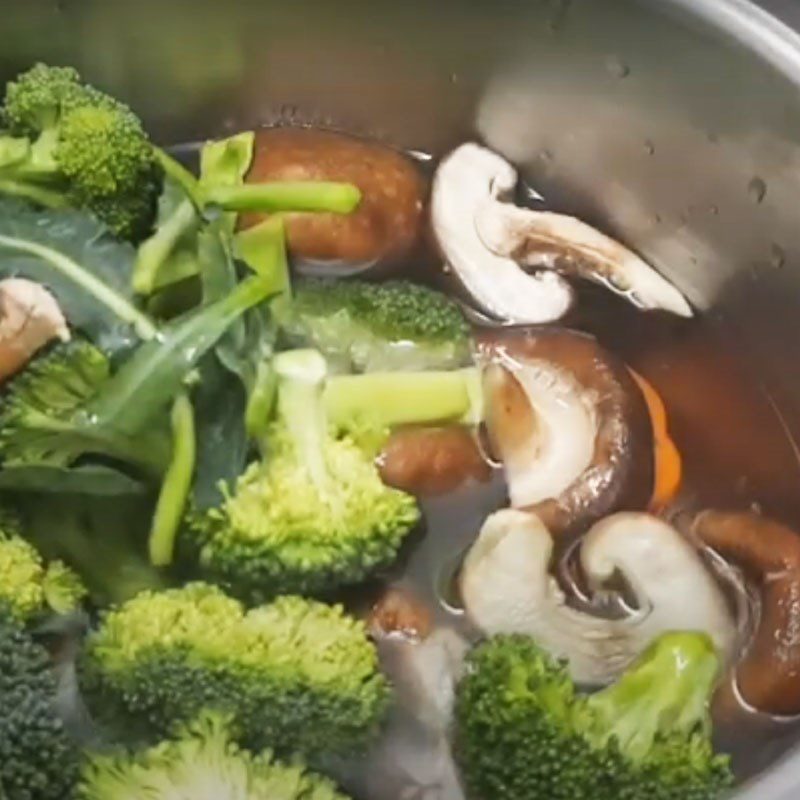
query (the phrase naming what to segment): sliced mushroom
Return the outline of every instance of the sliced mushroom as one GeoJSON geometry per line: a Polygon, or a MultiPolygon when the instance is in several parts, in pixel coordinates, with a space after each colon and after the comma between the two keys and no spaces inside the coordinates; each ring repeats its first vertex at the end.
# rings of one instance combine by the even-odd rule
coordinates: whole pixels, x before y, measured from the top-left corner
{"type": "Polygon", "coordinates": [[[723,557],[741,566],[758,587],[760,594],[760,615],[754,636],[735,671],[736,684],[743,700],[751,707],[771,714],[783,716],[800,714],[800,535],[778,522],[751,513],[707,511],[697,516],[692,527],[693,534],[723,557]]]}
{"type": "MultiPolygon", "coordinates": [[[[340,133],[297,127],[267,128],[257,132],[253,162],[247,178],[248,183],[274,180],[320,180],[349,182],[358,186],[363,195],[358,210],[348,215],[321,213],[298,213],[285,215],[287,240],[290,251],[305,271],[327,275],[357,273],[379,264],[390,266],[409,256],[418,243],[421,234],[426,184],[417,164],[410,158],[389,147],[340,133]]],[[[242,214],[242,225],[248,227],[262,219],[264,215],[242,214]]]]}
{"type": "Polygon", "coordinates": [[[569,606],[565,594],[549,571],[553,550],[553,539],[538,515],[506,508],[489,517],[463,564],[459,585],[468,617],[485,633],[526,633],[555,656],[567,660],[572,678],[581,684],[604,685],[614,680],[654,638],[669,630],[702,630],[711,636],[724,659],[732,652],[735,636],[734,625],[723,594],[695,549],[670,525],[645,513],[615,515],[597,524],[582,543],[579,560],[591,588],[600,589],[619,572],[635,596],[637,608],[619,620],[595,615],[569,606]]]}
{"type": "Polygon", "coordinates": [[[638,386],[623,363],[601,347],[594,337],[565,329],[545,328],[510,332],[483,332],[478,343],[480,356],[487,364],[485,379],[487,405],[486,422],[493,449],[503,463],[512,506],[536,511],[554,534],[582,531],[597,520],[615,511],[645,508],[651,495],[654,481],[653,432],[647,405],[638,386]]]}
{"type": "Polygon", "coordinates": [[[70,332],[63,314],[54,296],[43,286],[30,280],[19,278],[10,278],[0,281],[0,380],[4,380],[22,369],[39,350],[55,338],[64,341],[70,340],[70,332]]]}
{"type": "Polygon", "coordinates": [[[372,636],[377,639],[398,638],[410,641],[418,641],[426,639],[432,628],[429,610],[408,589],[394,586],[386,590],[371,609],[367,624],[372,636]]]}
{"type": "Polygon", "coordinates": [[[609,288],[643,309],[660,309],[687,317],[693,316],[691,308],[681,293],[652,267],[623,245],[574,217],[515,206],[511,201],[519,179],[516,170],[499,155],[473,142],[458,148],[443,161],[434,179],[431,209],[433,228],[445,257],[475,301],[487,312],[502,320],[517,323],[536,323],[552,321],[563,315],[570,305],[569,289],[563,281],[555,280],[555,273],[591,280],[609,288]],[[546,271],[527,275],[523,268],[546,271]]]}
{"type": "Polygon", "coordinates": [[[382,481],[388,485],[417,495],[430,496],[440,495],[454,490],[470,479],[485,482],[491,477],[491,468],[482,455],[472,431],[467,427],[454,425],[440,428],[415,427],[399,429],[393,432],[381,453],[378,460],[382,481]]]}
{"type": "Polygon", "coordinates": [[[494,181],[516,180],[516,173],[510,165],[497,155],[476,145],[467,144],[457,149],[442,161],[434,177],[431,200],[431,224],[440,249],[454,275],[472,301],[484,312],[502,321],[521,324],[549,322],[561,318],[573,304],[573,290],[561,276],[551,270],[528,275],[512,259],[494,254],[480,239],[476,225],[477,215],[491,195],[494,181]]]}

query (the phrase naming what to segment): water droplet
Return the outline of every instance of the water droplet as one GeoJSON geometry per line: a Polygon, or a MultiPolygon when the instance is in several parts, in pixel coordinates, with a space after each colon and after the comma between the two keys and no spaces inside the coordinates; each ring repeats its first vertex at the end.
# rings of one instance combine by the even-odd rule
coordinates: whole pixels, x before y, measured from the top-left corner
{"type": "Polygon", "coordinates": [[[716,216],[719,214],[719,210],[718,206],[712,204],[709,208],[709,212],[714,216],[716,216]]]}
{"type": "Polygon", "coordinates": [[[454,72],[450,74],[449,79],[452,84],[456,84],[458,82],[459,78],[457,73],[454,72]]]}
{"type": "Polygon", "coordinates": [[[620,79],[626,78],[630,73],[630,68],[622,59],[614,55],[608,57],[605,62],[608,73],[613,77],[620,79]]]}
{"type": "Polygon", "coordinates": [[[755,203],[759,204],[763,201],[767,191],[767,186],[764,180],[757,176],[752,178],[748,185],[747,191],[749,196],[755,203]]]}
{"type": "Polygon", "coordinates": [[[762,515],[763,509],[761,503],[757,501],[753,501],[750,505],[750,509],[753,513],[758,515],[762,515]]]}
{"type": "Polygon", "coordinates": [[[526,182],[522,182],[522,191],[527,200],[538,202],[545,202],[545,197],[532,186],[526,182]]]}
{"type": "Polygon", "coordinates": [[[772,267],[776,269],[781,269],[784,265],[786,256],[784,250],[777,244],[773,243],[770,248],[770,255],[769,262],[772,267]]]}
{"type": "Polygon", "coordinates": [[[547,149],[543,149],[538,155],[539,160],[544,164],[550,165],[554,161],[554,157],[552,152],[547,149]]]}
{"type": "Polygon", "coordinates": [[[645,151],[648,155],[654,155],[656,151],[655,144],[650,139],[646,139],[644,143],[644,147],[645,151]]]}
{"type": "Polygon", "coordinates": [[[654,216],[654,221],[656,224],[660,224],[662,222],[662,218],[660,214],[656,213],[654,216]]]}
{"type": "Polygon", "coordinates": [[[412,158],[423,163],[429,162],[433,160],[433,154],[429,152],[421,150],[412,149],[407,151],[408,155],[412,158]]]}

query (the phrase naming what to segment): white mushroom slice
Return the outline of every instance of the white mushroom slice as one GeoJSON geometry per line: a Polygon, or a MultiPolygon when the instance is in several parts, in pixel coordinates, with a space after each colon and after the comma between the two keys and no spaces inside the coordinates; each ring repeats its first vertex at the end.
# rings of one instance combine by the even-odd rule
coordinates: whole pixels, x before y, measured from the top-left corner
{"type": "Polygon", "coordinates": [[[510,200],[518,181],[518,174],[512,165],[493,151],[470,142],[458,148],[442,162],[434,179],[431,209],[433,228],[445,256],[463,285],[486,312],[505,321],[522,324],[550,321],[564,315],[573,297],[565,282],[555,277],[558,273],[594,281],[624,296],[640,308],[665,310],[686,317],[692,316],[692,309],[681,293],[651,266],[625,246],[574,217],[515,206],[510,200]],[[538,270],[527,275],[525,269],[538,270]]]}
{"type": "Polygon", "coordinates": [[[486,424],[493,452],[503,463],[512,506],[536,513],[553,535],[582,534],[595,522],[613,512],[644,508],[652,496],[654,467],[652,426],[646,402],[625,364],[604,349],[593,337],[570,330],[540,326],[522,331],[483,332],[476,338],[481,359],[489,363],[485,371],[486,424]]]}
{"type": "Polygon", "coordinates": [[[67,341],[71,338],[68,325],[54,296],[43,286],[30,280],[19,278],[9,278],[0,281],[0,380],[4,380],[24,367],[39,349],[54,339],[67,341]]]}
{"type": "Polygon", "coordinates": [[[516,181],[516,173],[508,163],[490,151],[472,143],[460,147],[442,161],[434,178],[431,201],[432,226],[443,255],[457,278],[481,310],[503,321],[519,324],[532,324],[552,321],[560,318],[567,312],[573,301],[573,290],[562,277],[552,271],[528,275],[512,259],[492,253],[481,240],[475,226],[477,213],[492,196],[492,186],[496,180],[507,181],[510,175],[516,181]]]}
{"type": "MultiPolygon", "coordinates": [[[[630,300],[636,306],[646,310],[659,309],[686,317],[692,317],[692,309],[681,293],[654,269],[631,250],[585,223],[571,216],[519,207],[491,198],[485,202],[476,217],[476,228],[483,243],[497,255],[512,259],[523,267],[538,269],[552,269],[601,284],[630,300]]],[[[516,179],[511,186],[502,187],[495,183],[495,191],[511,190],[516,183],[516,179]]]]}
{"type": "Polygon", "coordinates": [[[529,506],[551,498],[557,498],[587,470],[593,460],[597,430],[597,421],[593,401],[588,392],[565,370],[543,360],[531,360],[522,365],[510,358],[502,358],[502,366],[498,363],[489,365],[485,372],[486,397],[494,397],[502,408],[490,413],[490,429],[494,434],[498,447],[502,453],[511,504],[515,507],[529,506]],[[523,392],[530,408],[519,409],[512,421],[518,432],[524,418],[531,420],[527,436],[500,436],[501,414],[508,410],[502,399],[513,402],[514,398],[504,385],[507,380],[506,369],[511,374],[523,392]]]}
{"type": "Polygon", "coordinates": [[[731,651],[734,640],[734,626],[723,595],[694,549],[669,525],[645,514],[618,514],[603,521],[588,534],[582,561],[590,582],[599,587],[617,569],[634,589],[641,608],[622,619],[606,619],[567,606],[565,595],[548,571],[554,546],[550,533],[536,515],[507,508],[490,516],[464,562],[460,582],[463,601],[469,618],[485,633],[523,633],[531,636],[552,655],[566,660],[573,679],[580,684],[603,685],[614,681],[654,638],[669,630],[694,630],[708,632],[725,658],[731,651]]]}

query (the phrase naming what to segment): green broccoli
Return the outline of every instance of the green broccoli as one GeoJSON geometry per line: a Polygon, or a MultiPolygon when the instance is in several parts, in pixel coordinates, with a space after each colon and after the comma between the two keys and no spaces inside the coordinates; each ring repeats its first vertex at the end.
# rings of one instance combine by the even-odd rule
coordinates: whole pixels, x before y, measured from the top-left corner
{"type": "Polygon", "coordinates": [[[577,693],[564,666],[556,663],[528,637],[500,635],[477,647],[469,657],[466,673],[458,689],[456,707],[457,736],[456,749],[468,787],[477,798],[499,800],[713,800],[732,782],[728,758],[713,754],[708,705],[720,664],[709,637],[694,633],[670,633],[655,641],[615,685],[589,697],[577,693]]]}
{"type": "Polygon", "coordinates": [[[7,85],[3,114],[9,133],[0,138],[0,192],[21,196],[47,207],[69,206],[88,209],[108,225],[114,233],[124,238],[139,239],[151,228],[163,174],[140,121],[127,106],[81,81],[76,70],[39,64],[7,85]]]}
{"type": "Polygon", "coordinates": [[[12,615],[19,621],[26,623],[50,612],[66,613],[77,608],[87,592],[78,576],[61,562],[55,561],[46,566],[38,552],[28,542],[21,538],[19,523],[12,519],[7,511],[3,510],[3,519],[0,523],[0,603],[4,606],[5,612],[12,615]]]}
{"type": "Polygon", "coordinates": [[[100,627],[88,637],[79,668],[82,689],[91,709],[111,728],[120,719],[129,735],[135,724],[142,737],[167,734],[173,725],[192,721],[204,709],[232,714],[243,731],[244,742],[254,747],[271,746],[283,753],[299,752],[309,755],[348,751],[366,744],[379,726],[387,709],[389,690],[379,669],[375,648],[368,639],[363,624],[344,615],[343,609],[292,596],[282,597],[270,604],[247,611],[216,587],[197,583],[159,593],[145,592],[103,617],[100,627]]]}
{"type": "Polygon", "coordinates": [[[49,654],[43,646],[37,643],[9,607],[0,600],[0,729],[0,796],[5,800],[62,800],[69,797],[79,770],[79,753],[69,738],[55,708],[57,682],[49,654]]]}
{"type": "Polygon", "coordinates": [[[74,800],[141,800],[145,798],[172,798],[176,800],[194,800],[205,797],[215,800],[347,800],[329,779],[311,772],[298,762],[285,763],[275,760],[271,752],[265,751],[255,755],[237,746],[232,737],[229,721],[223,716],[205,712],[195,721],[178,730],[175,736],[151,748],[132,753],[95,755],[83,769],[74,800]]]}
{"type": "Polygon", "coordinates": [[[376,284],[358,280],[342,280],[306,279],[295,283],[293,301],[279,321],[286,336],[294,346],[311,346],[320,350],[338,371],[351,372],[402,370],[449,369],[469,364],[471,355],[470,330],[457,304],[440,292],[406,281],[392,281],[376,284]]]}
{"type": "Polygon", "coordinates": [[[78,761],[77,752],[70,742],[55,709],[57,683],[50,657],[46,649],[34,640],[31,629],[50,612],[64,613],[77,608],[86,593],[77,576],[60,563],[52,563],[46,568],[38,552],[20,537],[20,524],[15,515],[3,507],[0,511],[0,710],[0,796],[7,800],[60,800],[67,796],[76,776],[78,761]]]}
{"type": "Polygon", "coordinates": [[[231,586],[236,593],[255,599],[286,592],[315,593],[360,581],[377,569],[392,563],[403,540],[419,520],[419,510],[412,496],[384,485],[371,458],[348,437],[336,438],[329,433],[322,396],[326,375],[325,359],[313,349],[279,353],[272,362],[278,378],[278,416],[265,437],[266,460],[248,466],[232,493],[228,492],[221,506],[190,517],[188,529],[182,539],[184,552],[199,560],[205,575],[231,586]]]}
{"type": "Polygon", "coordinates": [[[7,385],[0,410],[0,453],[4,466],[35,464],[67,466],[86,452],[107,456],[138,467],[146,474],[160,476],[169,460],[169,437],[157,429],[143,435],[129,436],[115,431],[112,425],[97,425],[84,410],[110,378],[110,362],[102,352],[87,342],[78,340],[59,346],[37,358],[20,374],[7,385]]]}

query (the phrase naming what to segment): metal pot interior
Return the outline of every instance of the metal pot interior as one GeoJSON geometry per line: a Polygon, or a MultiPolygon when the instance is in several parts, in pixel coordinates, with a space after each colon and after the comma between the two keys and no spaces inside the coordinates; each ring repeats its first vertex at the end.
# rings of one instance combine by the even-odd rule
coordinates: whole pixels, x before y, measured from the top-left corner
{"type": "MultiPolygon", "coordinates": [[[[407,2],[305,0],[301,3],[197,0],[10,0],[0,23],[2,77],[7,78],[37,59],[77,66],[87,78],[133,104],[160,143],[178,143],[283,119],[330,124],[435,155],[476,134],[522,168],[530,185],[562,210],[577,214],[626,242],[669,276],[706,315],[692,330],[672,330],[637,349],[643,330],[617,327],[619,346],[662,376],[665,399],[674,409],[678,436],[692,445],[688,458],[693,480],[712,500],[744,507],[752,503],[800,528],[800,461],[796,442],[800,432],[800,379],[794,343],[800,339],[800,232],[795,211],[800,189],[800,37],[744,0],[526,0],[407,2]]],[[[790,755],[800,736],[797,724],[761,730],[755,721],[750,730],[738,730],[729,744],[743,753],[744,772],[753,779],[736,797],[778,800],[800,795],[800,761],[790,755]]]]}

